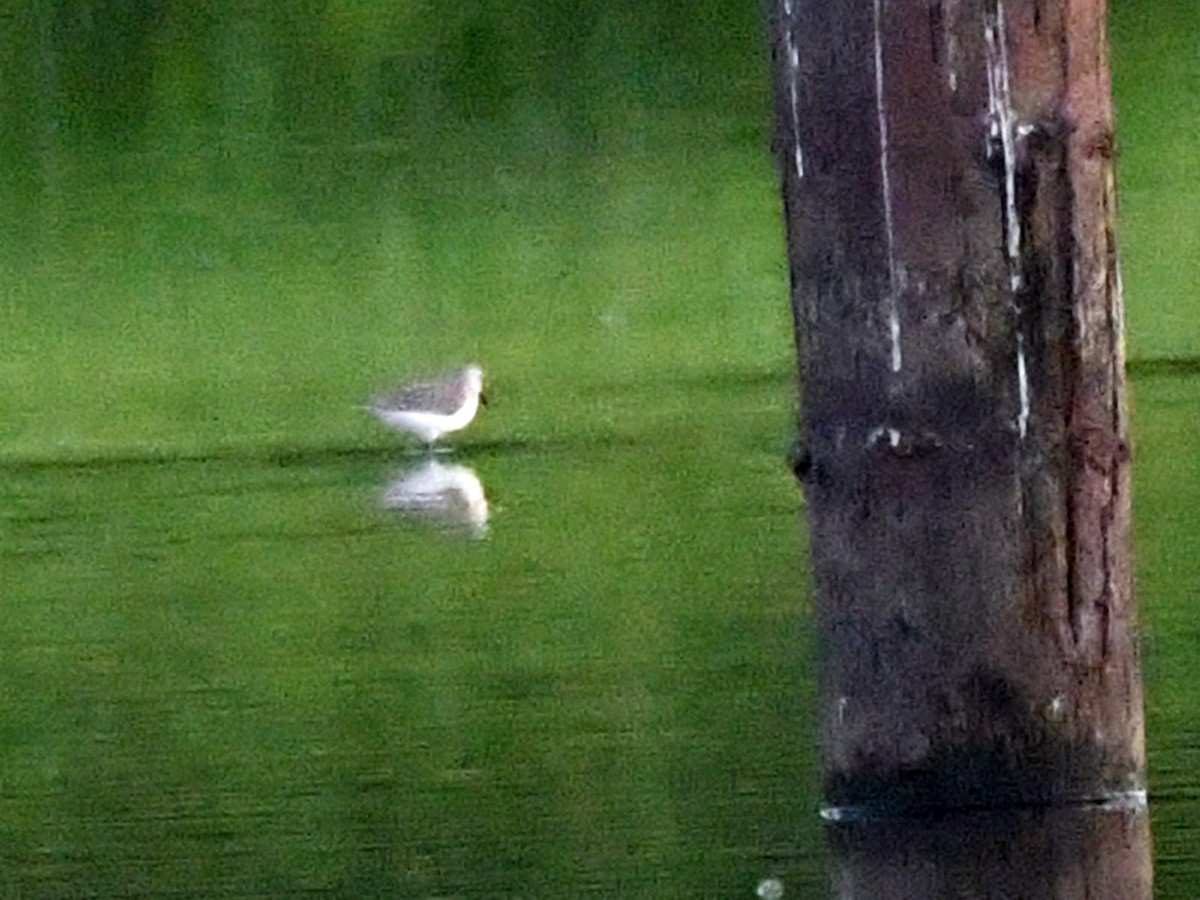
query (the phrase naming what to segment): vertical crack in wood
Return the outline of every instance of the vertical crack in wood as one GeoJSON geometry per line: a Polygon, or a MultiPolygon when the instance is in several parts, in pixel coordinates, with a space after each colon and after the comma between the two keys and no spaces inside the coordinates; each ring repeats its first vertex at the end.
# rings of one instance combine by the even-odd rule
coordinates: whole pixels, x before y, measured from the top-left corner
{"type": "Polygon", "coordinates": [[[795,246],[798,238],[793,225],[803,217],[799,209],[801,185],[805,175],[805,163],[800,134],[800,56],[795,34],[797,13],[795,0],[779,0],[772,16],[771,53],[774,59],[775,83],[773,152],[778,161],[782,182],[782,196],[786,239],[788,246],[789,290],[798,346],[802,378],[813,356],[812,340],[817,331],[816,314],[817,297],[810,291],[802,291],[802,280],[797,269],[799,256],[795,246]]]}
{"type": "Polygon", "coordinates": [[[1130,588],[1126,548],[1128,536],[1128,451],[1123,408],[1123,354],[1120,322],[1122,301],[1116,255],[1114,219],[1115,180],[1112,158],[1112,117],[1102,16],[1097,20],[1094,0],[1066,0],[1065,22],[1074,39],[1067,45],[1065,107],[1071,130],[1068,140],[1068,175],[1072,197],[1070,226],[1073,339],[1069,405],[1070,492],[1068,513],[1070,618],[1077,662],[1086,667],[1102,667],[1114,652],[1124,652],[1113,643],[1127,613],[1130,588]]]}
{"type": "Polygon", "coordinates": [[[931,54],[931,61],[935,67],[941,67],[944,62],[944,52],[945,26],[943,5],[940,1],[930,4],[928,15],[929,39],[931,54]]]}

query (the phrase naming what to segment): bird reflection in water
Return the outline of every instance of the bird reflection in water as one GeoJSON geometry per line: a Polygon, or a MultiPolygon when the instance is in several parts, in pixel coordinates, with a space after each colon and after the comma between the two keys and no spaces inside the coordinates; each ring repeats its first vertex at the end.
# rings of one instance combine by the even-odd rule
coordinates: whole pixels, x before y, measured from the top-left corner
{"type": "Polygon", "coordinates": [[[486,533],[489,514],[489,506],[481,482],[473,470],[463,465],[442,463],[430,457],[416,467],[404,471],[389,483],[380,500],[384,507],[447,529],[463,532],[473,537],[481,537],[486,533]]]}

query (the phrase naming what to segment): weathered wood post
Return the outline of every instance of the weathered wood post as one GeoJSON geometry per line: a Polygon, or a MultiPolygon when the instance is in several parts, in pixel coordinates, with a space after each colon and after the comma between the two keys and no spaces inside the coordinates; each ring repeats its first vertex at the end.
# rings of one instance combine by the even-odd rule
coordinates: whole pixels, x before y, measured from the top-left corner
{"type": "Polygon", "coordinates": [[[1130,485],[1122,339],[1122,300],[1114,232],[1113,134],[1103,0],[771,0],[777,133],[802,393],[801,432],[793,461],[807,498],[822,666],[822,737],[826,801],[832,810],[912,810],[1089,801],[1142,790],[1144,765],[1142,704],[1129,563],[1130,485]]]}

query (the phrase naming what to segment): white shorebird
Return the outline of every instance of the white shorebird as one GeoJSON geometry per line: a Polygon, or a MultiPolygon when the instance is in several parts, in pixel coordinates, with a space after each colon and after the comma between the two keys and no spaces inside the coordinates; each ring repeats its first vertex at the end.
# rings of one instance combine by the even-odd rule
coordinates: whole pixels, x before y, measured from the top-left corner
{"type": "Polygon", "coordinates": [[[367,409],[385,424],[413,435],[428,446],[432,446],[441,435],[463,428],[473,420],[480,404],[488,403],[482,392],[483,374],[480,366],[471,364],[440,378],[406,385],[391,393],[372,400],[367,409]]]}

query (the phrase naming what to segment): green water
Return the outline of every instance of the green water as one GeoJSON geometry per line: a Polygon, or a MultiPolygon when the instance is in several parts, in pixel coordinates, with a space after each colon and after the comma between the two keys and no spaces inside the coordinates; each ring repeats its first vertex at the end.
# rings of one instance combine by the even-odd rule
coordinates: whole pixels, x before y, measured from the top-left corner
{"type": "MultiPolygon", "coordinates": [[[[767,152],[766,66],[754,4],[613,4],[568,14],[518,2],[439,12],[360,0],[233,15],[165,1],[123,16],[101,2],[12,4],[2,56],[0,390],[0,894],[7,896],[499,896],[751,896],[762,877],[781,876],[790,896],[821,896],[829,889],[817,794],[801,500],[782,462],[793,419],[792,353],[775,177],[767,152]],[[472,468],[490,501],[486,534],[447,531],[383,506],[387,485],[419,463],[357,406],[396,376],[471,359],[486,367],[491,403],[446,459],[472,468]]],[[[1200,264],[1200,91],[1193,62],[1200,18],[1185,5],[1114,3],[1124,248],[1135,392],[1138,578],[1145,614],[1149,738],[1159,895],[1196,894],[1200,736],[1194,655],[1200,387],[1186,360],[1200,355],[1194,288],[1200,264]]]]}
{"type": "MultiPolygon", "coordinates": [[[[456,457],[476,470],[494,506],[485,540],[448,534],[379,507],[380,492],[406,460],[378,452],[307,457],[20,467],[5,477],[7,614],[0,640],[4,691],[3,884],[8,895],[44,895],[64,885],[85,885],[105,896],[133,887],[290,896],[307,889],[347,896],[549,896],[593,885],[610,894],[686,896],[741,890],[788,860],[817,802],[806,773],[813,760],[797,703],[806,694],[796,495],[772,450],[678,446],[682,425],[663,422],[640,442],[561,442],[551,454],[499,444],[468,449],[456,457]]],[[[730,421],[753,433],[782,385],[754,383],[735,389],[730,421]]]]}

